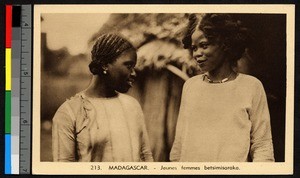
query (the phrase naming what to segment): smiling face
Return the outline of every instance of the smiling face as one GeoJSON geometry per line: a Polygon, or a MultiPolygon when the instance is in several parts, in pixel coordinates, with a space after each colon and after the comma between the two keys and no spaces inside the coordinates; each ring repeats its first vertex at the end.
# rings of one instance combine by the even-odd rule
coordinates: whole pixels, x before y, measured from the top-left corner
{"type": "Polygon", "coordinates": [[[114,62],[110,63],[107,64],[107,72],[108,70],[107,81],[108,85],[113,89],[119,92],[124,93],[128,91],[130,87],[132,87],[134,81],[136,77],[136,73],[134,68],[136,64],[137,58],[136,50],[132,49],[124,51],[120,56],[118,56],[114,62]]]}
{"type": "Polygon", "coordinates": [[[224,49],[217,43],[219,42],[212,42],[207,39],[204,35],[202,31],[198,30],[197,30],[193,33],[192,38],[192,45],[191,47],[193,59],[195,59],[199,65],[201,70],[204,72],[209,72],[218,70],[224,63],[225,61],[225,54],[224,49]]]}

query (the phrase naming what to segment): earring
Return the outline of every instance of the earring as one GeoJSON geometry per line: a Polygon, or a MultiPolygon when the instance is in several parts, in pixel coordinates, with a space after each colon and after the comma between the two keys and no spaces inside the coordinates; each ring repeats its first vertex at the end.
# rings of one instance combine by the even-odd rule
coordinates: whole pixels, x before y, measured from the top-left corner
{"type": "Polygon", "coordinates": [[[106,76],[107,73],[106,69],[105,71],[104,69],[103,74],[105,74],[106,76]]]}

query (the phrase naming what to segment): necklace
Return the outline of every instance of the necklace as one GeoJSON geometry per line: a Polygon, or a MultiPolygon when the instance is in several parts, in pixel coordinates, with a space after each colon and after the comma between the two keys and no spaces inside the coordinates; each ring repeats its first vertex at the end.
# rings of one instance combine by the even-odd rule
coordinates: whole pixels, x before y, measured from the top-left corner
{"type": "Polygon", "coordinates": [[[229,76],[219,81],[215,81],[210,79],[208,75],[209,74],[204,74],[203,78],[203,82],[205,79],[210,83],[223,83],[228,81],[234,72],[232,72],[228,75],[229,76]]]}

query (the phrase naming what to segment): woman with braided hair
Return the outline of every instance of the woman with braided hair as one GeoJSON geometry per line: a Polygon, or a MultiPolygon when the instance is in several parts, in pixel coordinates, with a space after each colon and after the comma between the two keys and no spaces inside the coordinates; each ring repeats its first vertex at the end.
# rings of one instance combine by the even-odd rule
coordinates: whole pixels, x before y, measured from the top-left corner
{"type": "Polygon", "coordinates": [[[242,26],[240,21],[234,19],[232,14],[205,14],[199,25],[197,16],[193,14],[190,17],[186,35],[183,41],[184,47],[191,50],[191,54],[198,64],[203,73],[188,80],[184,84],[180,109],[176,130],[175,138],[170,155],[171,161],[194,162],[273,162],[274,160],[269,111],[265,92],[262,83],[256,78],[252,76],[240,73],[235,70],[237,62],[242,56],[247,45],[247,29],[242,26]]]}
{"type": "Polygon", "coordinates": [[[114,34],[104,34],[97,39],[91,52],[92,56],[92,60],[89,66],[91,72],[93,76],[89,85],[86,89],[65,102],[60,107],[57,111],[53,119],[52,141],[53,143],[53,157],[54,161],[75,162],[126,162],[153,161],[149,143],[148,136],[144,121],[142,110],[138,102],[133,98],[124,94],[132,85],[136,76],[134,68],[136,63],[137,57],[136,50],[131,43],[118,35],[114,34]]]}

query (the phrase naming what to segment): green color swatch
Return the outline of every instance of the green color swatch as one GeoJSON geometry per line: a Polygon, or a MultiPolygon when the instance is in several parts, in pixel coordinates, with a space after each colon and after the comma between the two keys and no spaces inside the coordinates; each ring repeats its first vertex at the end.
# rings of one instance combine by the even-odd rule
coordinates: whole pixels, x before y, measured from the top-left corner
{"type": "Polygon", "coordinates": [[[11,91],[6,91],[5,94],[5,134],[10,134],[11,132],[11,91]]]}

